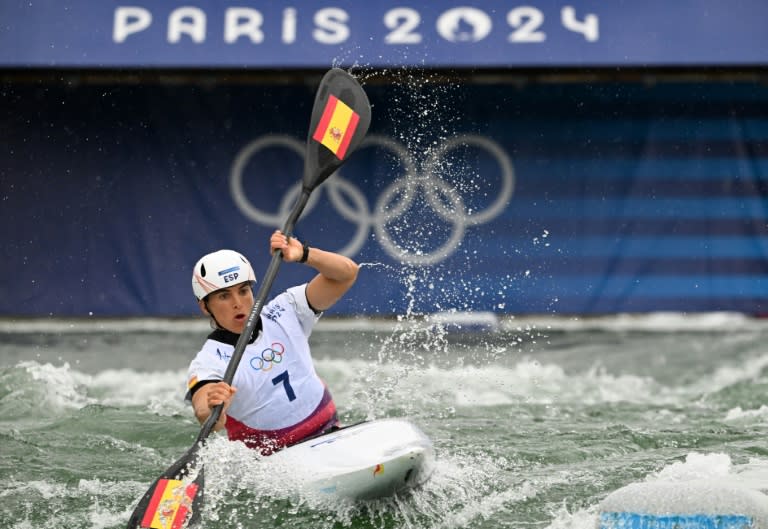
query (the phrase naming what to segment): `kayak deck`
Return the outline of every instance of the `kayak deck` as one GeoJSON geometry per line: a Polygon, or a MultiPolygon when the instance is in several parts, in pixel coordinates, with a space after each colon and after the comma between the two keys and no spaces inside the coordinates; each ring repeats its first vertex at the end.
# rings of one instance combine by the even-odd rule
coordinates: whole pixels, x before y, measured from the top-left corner
{"type": "Polygon", "coordinates": [[[276,453],[269,458],[275,464],[287,466],[303,491],[324,495],[332,495],[353,499],[372,499],[390,496],[414,487],[424,482],[429,478],[434,466],[434,453],[431,441],[421,430],[409,421],[401,419],[382,419],[357,424],[307,440],[276,453]]]}

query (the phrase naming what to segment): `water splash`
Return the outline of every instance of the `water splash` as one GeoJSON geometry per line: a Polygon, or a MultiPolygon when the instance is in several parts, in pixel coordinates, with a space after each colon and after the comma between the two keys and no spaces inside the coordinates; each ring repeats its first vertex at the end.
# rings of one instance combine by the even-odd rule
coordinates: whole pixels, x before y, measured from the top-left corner
{"type": "Polygon", "coordinates": [[[509,480],[511,461],[482,454],[444,454],[430,480],[420,487],[406,494],[386,499],[354,502],[333,496],[307,493],[298,486],[300,469],[282,467],[272,459],[261,457],[238,443],[230,443],[216,437],[204,450],[206,473],[206,504],[204,518],[207,527],[271,527],[275,524],[285,527],[316,527],[320,529],[344,527],[385,529],[395,527],[405,527],[413,529],[441,527],[464,527],[474,519],[489,519],[494,512],[526,499],[537,493],[537,487],[527,482],[518,483],[509,480]]]}

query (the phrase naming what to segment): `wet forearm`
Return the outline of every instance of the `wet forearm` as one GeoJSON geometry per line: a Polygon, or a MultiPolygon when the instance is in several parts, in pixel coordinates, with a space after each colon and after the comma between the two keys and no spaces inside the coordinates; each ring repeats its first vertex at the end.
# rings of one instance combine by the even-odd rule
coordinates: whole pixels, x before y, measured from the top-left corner
{"type": "Polygon", "coordinates": [[[309,251],[306,264],[314,268],[327,279],[343,283],[353,283],[357,277],[359,265],[349,258],[335,253],[325,251],[321,249],[312,247],[309,251]]]}

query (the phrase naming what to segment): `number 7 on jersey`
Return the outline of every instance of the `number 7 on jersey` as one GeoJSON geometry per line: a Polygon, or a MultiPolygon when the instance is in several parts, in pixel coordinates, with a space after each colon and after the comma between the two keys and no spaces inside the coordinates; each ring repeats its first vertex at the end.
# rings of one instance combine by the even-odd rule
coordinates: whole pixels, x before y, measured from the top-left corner
{"type": "Polygon", "coordinates": [[[272,383],[276,386],[282,382],[283,386],[285,390],[289,401],[292,401],[296,399],[296,396],[294,391],[290,384],[289,374],[287,370],[272,379],[272,383]]]}

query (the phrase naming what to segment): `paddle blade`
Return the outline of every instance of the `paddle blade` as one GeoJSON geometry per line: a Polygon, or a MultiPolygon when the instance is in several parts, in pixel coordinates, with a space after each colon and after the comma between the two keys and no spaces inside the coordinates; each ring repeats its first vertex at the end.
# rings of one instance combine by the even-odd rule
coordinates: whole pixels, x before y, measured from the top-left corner
{"type": "Polygon", "coordinates": [[[197,520],[202,505],[204,478],[204,474],[202,464],[195,476],[192,472],[197,465],[197,443],[190,451],[177,461],[155,481],[139,502],[131,516],[127,525],[128,529],[146,528],[157,529],[184,529],[197,520]]]}
{"type": "Polygon", "coordinates": [[[303,184],[305,188],[312,190],[330,176],[350,155],[359,145],[367,132],[371,119],[371,108],[366,94],[356,79],[344,70],[333,68],[324,75],[318,88],[313,108],[308,135],[303,184]]]}

